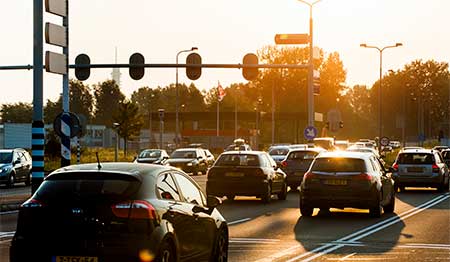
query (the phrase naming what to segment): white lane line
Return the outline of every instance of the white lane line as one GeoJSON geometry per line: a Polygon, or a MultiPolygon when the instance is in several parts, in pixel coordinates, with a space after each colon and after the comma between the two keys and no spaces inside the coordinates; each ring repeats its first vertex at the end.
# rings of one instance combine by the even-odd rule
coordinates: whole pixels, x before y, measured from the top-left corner
{"type": "Polygon", "coordinates": [[[267,241],[278,242],[281,240],[279,239],[271,239],[255,238],[230,238],[230,240],[235,240],[239,241],[237,240],[246,241],[267,241]]]}
{"type": "MultiPolygon", "coordinates": [[[[446,194],[436,197],[416,207],[406,211],[402,213],[396,217],[391,217],[370,226],[364,228],[351,234],[341,238],[335,241],[336,242],[347,241],[352,238],[358,235],[371,230],[375,228],[379,227],[386,223],[388,223],[395,220],[399,217],[405,215],[423,207],[425,207],[433,203],[442,199],[447,199],[450,193],[446,193],[446,194]]],[[[302,248],[302,245],[299,245],[282,251],[265,258],[255,261],[258,262],[268,262],[273,261],[280,258],[291,255],[297,251],[297,250],[302,248]]],[[[320,246],[312,250],[295,257],[288,261],[293,261],[315,254],[324,250],[332,247],[336,245],[328,243],[322,246],[320,246]]]]}
{"type": "Polygon", "coordinates": [[[0,232],[0,237],[4,235],[8,235],[15,234],[15,231],[10,231],[8,232],[0,232]]]}
{"type": "MultiPolygon", "coordinates": [[[[429,205],[421,205],[421,208],[415,208],[415,212],[403,212],[407,215],[395,217],[395,219],[387,223],[385,223],[376,228],[350,239],[349,242],[360,240],[360,239],[370,235],[384,229],[385,228],[397,223],[405,219],[421,212],[450,198],[449,194],[445,194],[443,197],[437,197],[435,201],[428,201],[429,205]]],[[[319,257],[332,252],[344,246],[345,245],[337,245],[314,255],[305,259],[301,261],[308,262],[313,260],[319,257]]],[[[293,261],[297,260],[301,257],[299,256],[288,261],[293,261]]],[[[337,241],[341,241],[345,238],[342,238],[337,241]]],[[[301,258],[304,257],[303,254],[302,254],[301,258]]],[[[345,237],[346,240],[349,237],[345,237]]]]}
{"type": "Polygon", "coordinates": [[[340,261],[344,261],[348,258],[349,258],[354,255],[358,253],[352,253],[338,260],[340,261]]]}
{"type": "Polygon", "coordinates": [[[246,218],[242,219],[226,223],[229,225],[233,225],[249,221],[250,220],[252,219],[250,218],[246,218]]]}
{"type": "Polygon", "coordinates": [[[6,211],[0,212],[0,215],[5,215],[18,213],[20,211],[16,210],[12,210],[14,211],[6,211]]]}

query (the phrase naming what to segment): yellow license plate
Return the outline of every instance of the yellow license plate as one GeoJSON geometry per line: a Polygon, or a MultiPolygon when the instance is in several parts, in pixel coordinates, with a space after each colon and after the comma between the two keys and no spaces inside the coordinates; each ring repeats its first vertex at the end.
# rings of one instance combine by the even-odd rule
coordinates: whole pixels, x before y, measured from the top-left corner
{"type": "Polygon", "coordinates": [[[98,262],[98,257],[80,256],[56,256],[56,259],[53,261],[60,262],[98,262]]]}
{"type": "Polygon", "coordinates": [[[332,179],[328,180],[324,180],[326,181],[324,183],[328,185],[347,185],[347,180],[337,179],[332,179]]]}
{"type": "Polygon", "coordinates": [[[230,177],[243,177],[244,175],[243,173],[235,172],[228,172],[224,175],[230,177]]]}

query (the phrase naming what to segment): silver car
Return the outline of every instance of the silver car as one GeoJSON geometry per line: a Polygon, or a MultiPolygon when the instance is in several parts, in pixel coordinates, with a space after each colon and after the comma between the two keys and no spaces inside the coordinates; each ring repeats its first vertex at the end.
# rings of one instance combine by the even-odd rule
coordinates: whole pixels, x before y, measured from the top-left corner
{"type": "Polygon", "coordinates": [[[393,175],[396,187],[402,191],[407,187],[436,187],[440,192],[449,191],[449,172],[448,168],[439,152],[434,150],[420,149],[410,150],[402,151],[398,154],[392,168],[393,175]]]}

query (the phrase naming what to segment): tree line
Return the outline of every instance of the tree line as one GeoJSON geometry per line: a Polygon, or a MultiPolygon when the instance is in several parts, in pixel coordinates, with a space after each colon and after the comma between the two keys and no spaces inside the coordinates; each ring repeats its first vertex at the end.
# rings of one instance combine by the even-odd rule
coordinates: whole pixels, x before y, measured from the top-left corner
{"type": "MultiPolygon", "coordinates": [[[[394,139],[401,139],[403,124],[408,137],[416,137],[421,132],[427,137],[436,137],[441,133],[448,134],[450,76],[447,62],[416,60],[406,64],[403,68],[384,74],[382,80],[382,98],[383,134],[394,139]]],[[[354,139],[364,137],[372,138],[378,136],[378,98],[379,80],[370,87],[365,85],[347,86],[345,65],[337,52],[327,54],[321,50],[319,59],[314,61],[315,67],[320,73],[320,94],[315,97],[315,111],[323,114],[324,121],[315,123],[320,130],[325,129],[327,135],[345,139],[354,139]],[[339,111],[345,127],[337,130],[326,130],[327,114],[332,110],[339,111]]],[[[71,111],[84,117],[87,123],[105,125],[111,128],[115,122],[120,123],[119,134],[126,139],[130,139],[138,135],[141,129],[149,127],[148,114],[162,107],[168,112],[175,112],[176,85],[172,84],[162,87],[142,87],[132,93],[130,97],[125,96],[115,81],[107,80],[90,86],[72,78],[70,82],[70,105],[71,111]]],[[[303,137],[303,129],[306,125],[307,99],[307,69],[266,69],[261,71],[256,80],[243,83],[235,83],[225,87],[226,95],[220,104],[221,111],[233,111],[237,103],[240,112],[256,112],[270,114],[273,106],[276,113],[298,113],[302,118],[295,123],[285,120],[276,120],[276,142],[301,142],[296,140],[303,137]]],[[[216,85],[207,90],[200,90],[192,83],[188,85],[179,83],[180,112],[212,112],[216,110],[218,101],[216,85]]],[[[308,62],[309,48],[265,46],[257,52],[261,63],[288,64],[304,64],[308,62]]],[[[24,102],[2,104],[0,112],[1,122],[32,123],[32,104],[24,102]]],[[[44,123],[52,123],[54,119],[62,110],[62,97],[54,101],[47,100],[44,109],[44,123]]],[[[260,125],[262,142],[270,144],[271,124],[268,120],[260,125]]],[[[241,126],[251,128],[250,124],[240,123],[241,126]]]]}

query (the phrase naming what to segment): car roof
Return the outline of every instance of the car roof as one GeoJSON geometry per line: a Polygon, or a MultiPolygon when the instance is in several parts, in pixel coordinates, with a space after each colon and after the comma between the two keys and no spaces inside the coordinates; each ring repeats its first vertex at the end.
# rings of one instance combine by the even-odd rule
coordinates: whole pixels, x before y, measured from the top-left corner
{"type": "Polygon", "coordinates": [[[317,153],[326,152],[326,150],[320,147],[316,147],[312,148],[295,148],[291,149],[289,153],[294,152],[310,151],[319,152],[317,153]]]}
{"type": "Polygon", "coordinates": [[[317,158],[330,158],[334,157],[339,158],[352,158],[367,159],[374,155],[374,154],[367,152],[360,152],[342,151],[326,151],[317,156],[317,158]]]}
{"type": "Polygon", "coordinates": [[[242,151],[227,151],[222,153],[221,155],[226,155],[237,154],[246,155],[250,154],[255,155],[260,155],[265,153],[267,152],[261,151],[250,150],[244,151],[244,150],[242,151]]]}
{"type": "Polygon", "coordinates": [[[401,151],[400,153],[433,153],[433,150],[429,149],[419,148],[415,149],[406,149],[401,151]]]}
{"type": "Polygon", "coordinates": [[[173,152],[178,151],[195,151],[197,149],[201,149],[199,148],[179,148],[177,149],[173,152]]]}
{"type": "Polygon", "coordinates": [[[0,149],[0,152],[12,152],[16,149],[0,149]]]}

